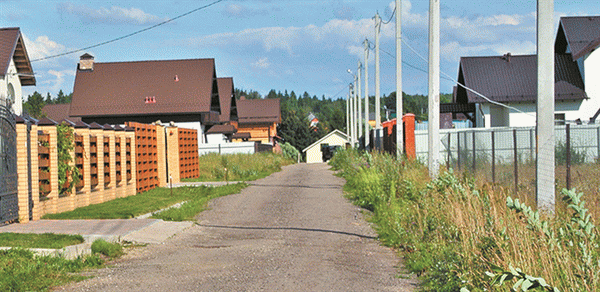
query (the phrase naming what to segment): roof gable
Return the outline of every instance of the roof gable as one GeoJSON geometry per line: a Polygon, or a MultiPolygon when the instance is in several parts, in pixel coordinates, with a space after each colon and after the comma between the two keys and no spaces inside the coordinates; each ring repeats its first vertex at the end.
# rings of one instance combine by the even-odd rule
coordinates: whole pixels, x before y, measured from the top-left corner
{"type": "Polygon", "coordinates": [[[13,60],[17,69],[17,73],[20,73],[19,78],[22,86],[34,85],[36,84],[36,80],[33,74],[33,70],[25,46],[22,36],[20,32],[19,28],[0,28],[0,76],[6,76],[11,60],[13,60]]]}
{"type": "Polygon", "coordinates": [[[329,133],[320,139],[303,149],[302,152],[306,152],[309,149],[319,144],[330,137],[334,135],[337,135],[344,139],[348,140],[348,136],[344,133],[340,131],[337,129],[335,129],[335,130],[329,133]]]}
{"type": "Polygon", "coordinates": [[[280,123],[281,121],[280,98],[272,98],[270,99],[254,99],[238,100],[237,104],[239,123],[280,123]]]}
{"type": "MultiPolygon", "coordinates": [[[[497,102],[529,102],[537,100],[537,57],[533,55],[520,55],[514,56],[507,55],[503,56],[477,57],[461,57],[459,69],[459,82],[497,102]]],[[[576,100],[586,98],[583,80],[576,63],[572,59],[570,54],[555,54],[555,100],[576,100]]],[[[484,103],[489,102],[471,91],[459,86],[456,97],[456,102],[484,103]]]]}
{"type": "Polygon", "coordinates": [[[564,53],[571,52],[574,61],[596,49],[600,44],[600,16],[581,16],[577,17],[561,17],[555,45],[556,53],[564,53]]]}
{"type": "Polygon", "coordinates": [[[234,95],[234,89],[233,78],[229,77],[217,78],[218,84],[221,113],[220,118],[220,122],[225,122],[234,121],[238,120],[238,116],[235,96],[234,95]]]}
{"type": "Polygon", "coordinates": [[[42,112],[43,113],[49,118],[56,121],[60,121],[66,119],[70,120],[74,122],[80,121],[81,119],[77,117],[70,117],[69,114],[70,104],[48,104],[43,107],[42,112]]]}
{"type": "Polygon", "coordinates": [[[70,113],[71,116],[120,116],[154,114],[190,114],[197,115],[210,112],[220,112],[218,89],[215,68],[214,59],[189,59],[181,60],[122,62],[107,63],[95,62],[92,70],[77,70],[70,113]]]}

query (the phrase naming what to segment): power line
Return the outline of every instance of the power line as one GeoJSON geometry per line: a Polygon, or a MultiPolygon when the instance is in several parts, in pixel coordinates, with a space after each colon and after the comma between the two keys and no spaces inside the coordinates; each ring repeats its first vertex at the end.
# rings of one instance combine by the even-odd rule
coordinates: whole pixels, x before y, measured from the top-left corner
{"type": "Polygon", "coordinates": [[[29,61],[32,62],[41,61],[71,54],[87,50],[93,48],[101,46],[121,40],[155,28],[171,22],[177,19],[181,18],[198,11],[207,8],[225,0],[218,0],[198,8],[189,11],[185,13],[151,26],[134,32],[120,37],[99,43],[86,47],[58,54],[40,58],[29,61]]]}
{"type": "Polygon", "coordinates": [[[381,21],[383,24],[388,24],[392,19],[393,18],[396,11],[396,6],[393,11],[391,16],[390,17],[390,18],[387,22],[381,21]]]}

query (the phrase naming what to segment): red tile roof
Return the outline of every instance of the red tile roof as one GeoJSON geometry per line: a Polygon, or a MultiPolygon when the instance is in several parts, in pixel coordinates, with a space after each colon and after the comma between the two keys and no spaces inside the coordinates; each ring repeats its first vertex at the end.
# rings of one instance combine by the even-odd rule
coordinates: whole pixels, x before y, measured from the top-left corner
{"type": "Polygon", "coordinates": [[[76,75],[70,112],[70,116],[91,117],[103,116],[158,115],[171,115],[178,114],[197,115],[211,112],[219,114],[220,110],[214,59],[190,59],[184,60],[149,61],[104,63],[98,62],[93,63],[93,70],[78,70],[76,75]]]}
{"type": "Polygon", "coordinates": [[[274,98],[272,99],[254,99],[238,100],[237,103],[239,123],[241,124],[250,123],[281,123],[280,98],[274,98]]]}
{"type": "Polygon", "coordinates": [[[22,73],[19,77],[22,86],[35,85],[37,81],[33,75],[33,70],[25,46],[22,36],[20,32],[19,28],[0,28],[0,76],[6,76],[11,60],[13,60],[17,69],[17,73],[22,73]]]}
{"type": "MultiPolygon", "coordinates": [[[[476,57],[462,57],[460,61],[459,74],[459,82],[497,102],[529,102],[537,100],[537,57],[533,55],[506,56],[476,57]]],[[[570,54],[555,54],[555,100],[579,100],[587,97],[584,88],[584,84],[576,62],[573,62],[570,54]]],[[[459,86],[456,95],[456,101],[460,103],[487,103],[487,101],[478,95],[459,86]]]]}
{"type": "Polygon", "coordinates": [[[224,122],[237,121],[238,117],[237,112],[236,100],[234,94],[234,89],[233,78],[228,77],[217,78],[218,84],[220,103],[221,109],[220,122],[224,122]]]}

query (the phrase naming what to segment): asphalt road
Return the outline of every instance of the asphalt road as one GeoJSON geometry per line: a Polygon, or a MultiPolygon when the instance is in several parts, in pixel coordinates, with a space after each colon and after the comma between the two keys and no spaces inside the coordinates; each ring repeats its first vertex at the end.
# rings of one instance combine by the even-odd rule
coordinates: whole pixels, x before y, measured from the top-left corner
{"type": "Polygon", "coordinates": [[[370,225],[363,218],[360,209],[343,198],[342,188],[344,180],[333,175],[326,164],[299,164],[286,167],[280,172],[254,182],[240,193],[217,199],[210,203],[210,209],[197,216],[197,224],[160,244],[155,244],[133,250],[110,267],[91,272],[94,278],[59,288],[56,290],[89,291],[410,291],[415,290],[417,281],[413,278],[399,277],[401,262],[392,250],[381,246],[374,238],[375,234],[370,225]]]}

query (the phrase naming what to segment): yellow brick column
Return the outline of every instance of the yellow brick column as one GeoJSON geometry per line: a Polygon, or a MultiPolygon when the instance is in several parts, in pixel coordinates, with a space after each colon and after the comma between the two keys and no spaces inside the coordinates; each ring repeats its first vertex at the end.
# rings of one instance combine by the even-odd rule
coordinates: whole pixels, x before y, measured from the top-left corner
{"type": "Polygon", "coordinates": [[[94,122],[90,124],[90,131],[91,135],[96,137],[97,143],[97,169],[98,184],[95,188],[91,190],[90,200],[90,204],[96,204],[104,202],[104,166],[103,139],[104,131],[102,126],[94,122]]]}
{"type": "Polygon", "coordinates": [[[49,167],[51,191],[47,196],[47,200],[40,202],[41,210],[40,216],[47,214],[53,214],[57,213],[58,208],[58,165],[57,142],[57,131],[55,122],[49,119],[45,118],[38,122],[38,129],[44,133],[49,135],[49,153],[50,167],[49,167]]]}
{"type": "Polygon", "coordinates": [[[16,152],[17,164],[17,179],[18,183],[17,187],[19,222],[21,223],[25,223],[29,222],[29,183],[30,179],[28,173],[29,169],[28,164],[27,137],[28,135],[26,122],[22,119],[18,119],[16,126],[16,146],[17,154],[16,152]]]}
{"type": "Polygon", "coordinates": [[[135,131],[133,128],[127,127],[126,129],[125,136],[130,139],[130,149],[131,165],[130,163],[131,171],[131,179],[127,181],[127,189],[126,196],[136,195],[137,191],[136,187],[137,175],[136,142],[135,131]]]}
{"type": "Polygon", "coordinates": [[[180,183],[180,167],[179,144],[179,132],[177,127],[167,127],[166,131],[167,149],[168,173],[172,179],[172,183],[180,183]]]}
{"type": "Polygon", "coordinates": [[[156,125],[157,145],[157,160],[158,180],[159,180],[158,187],[165,187],[167,184],[167,175],[166,158],[165,127],[161,125],[156,125]]]}
{"type": "Polygon", "coordinates": [[[116,198],[116,163],[115,158],[116,160],[115,149],[115,132],[113,128],[109,125],[105,125],[105,138],[109,138],[109,155],[110,181],[105,191],[105,201],[112,200],[116,198]]]}
{"type": "Polygon", "coordinates": [[[77,122],[75,128],[75,134],[82,136],[83,140],[83,178],[84,186],[76,195],[75,203],[77,208],[87,206],[90,204],[91,183],[90,164],[90,132],[89,125],[82,122],[77,122]]]}
{"type": "Polygon", "coordinates": [[[121,173],[121,182],[117,185],[116,190],[116,197],[118,198],[127,196],[127,182],[126,159],[126,136],[123,128],[117,127],[114,135],[120,139],[120,160],[121,164],[120,168],[116,167],[121,173]]]}
{"type": "Polygon", "coordinates": [[[32,123],[30,131],[30,140],[31,144],[30,148],[31,166],[31,177],[32,185],[31,191],[33,199],[33,203],[32,220],[39,220],[41,216],[41,211],[39,191],[39,171],[38,148],[38,126],[32,123]]]}

